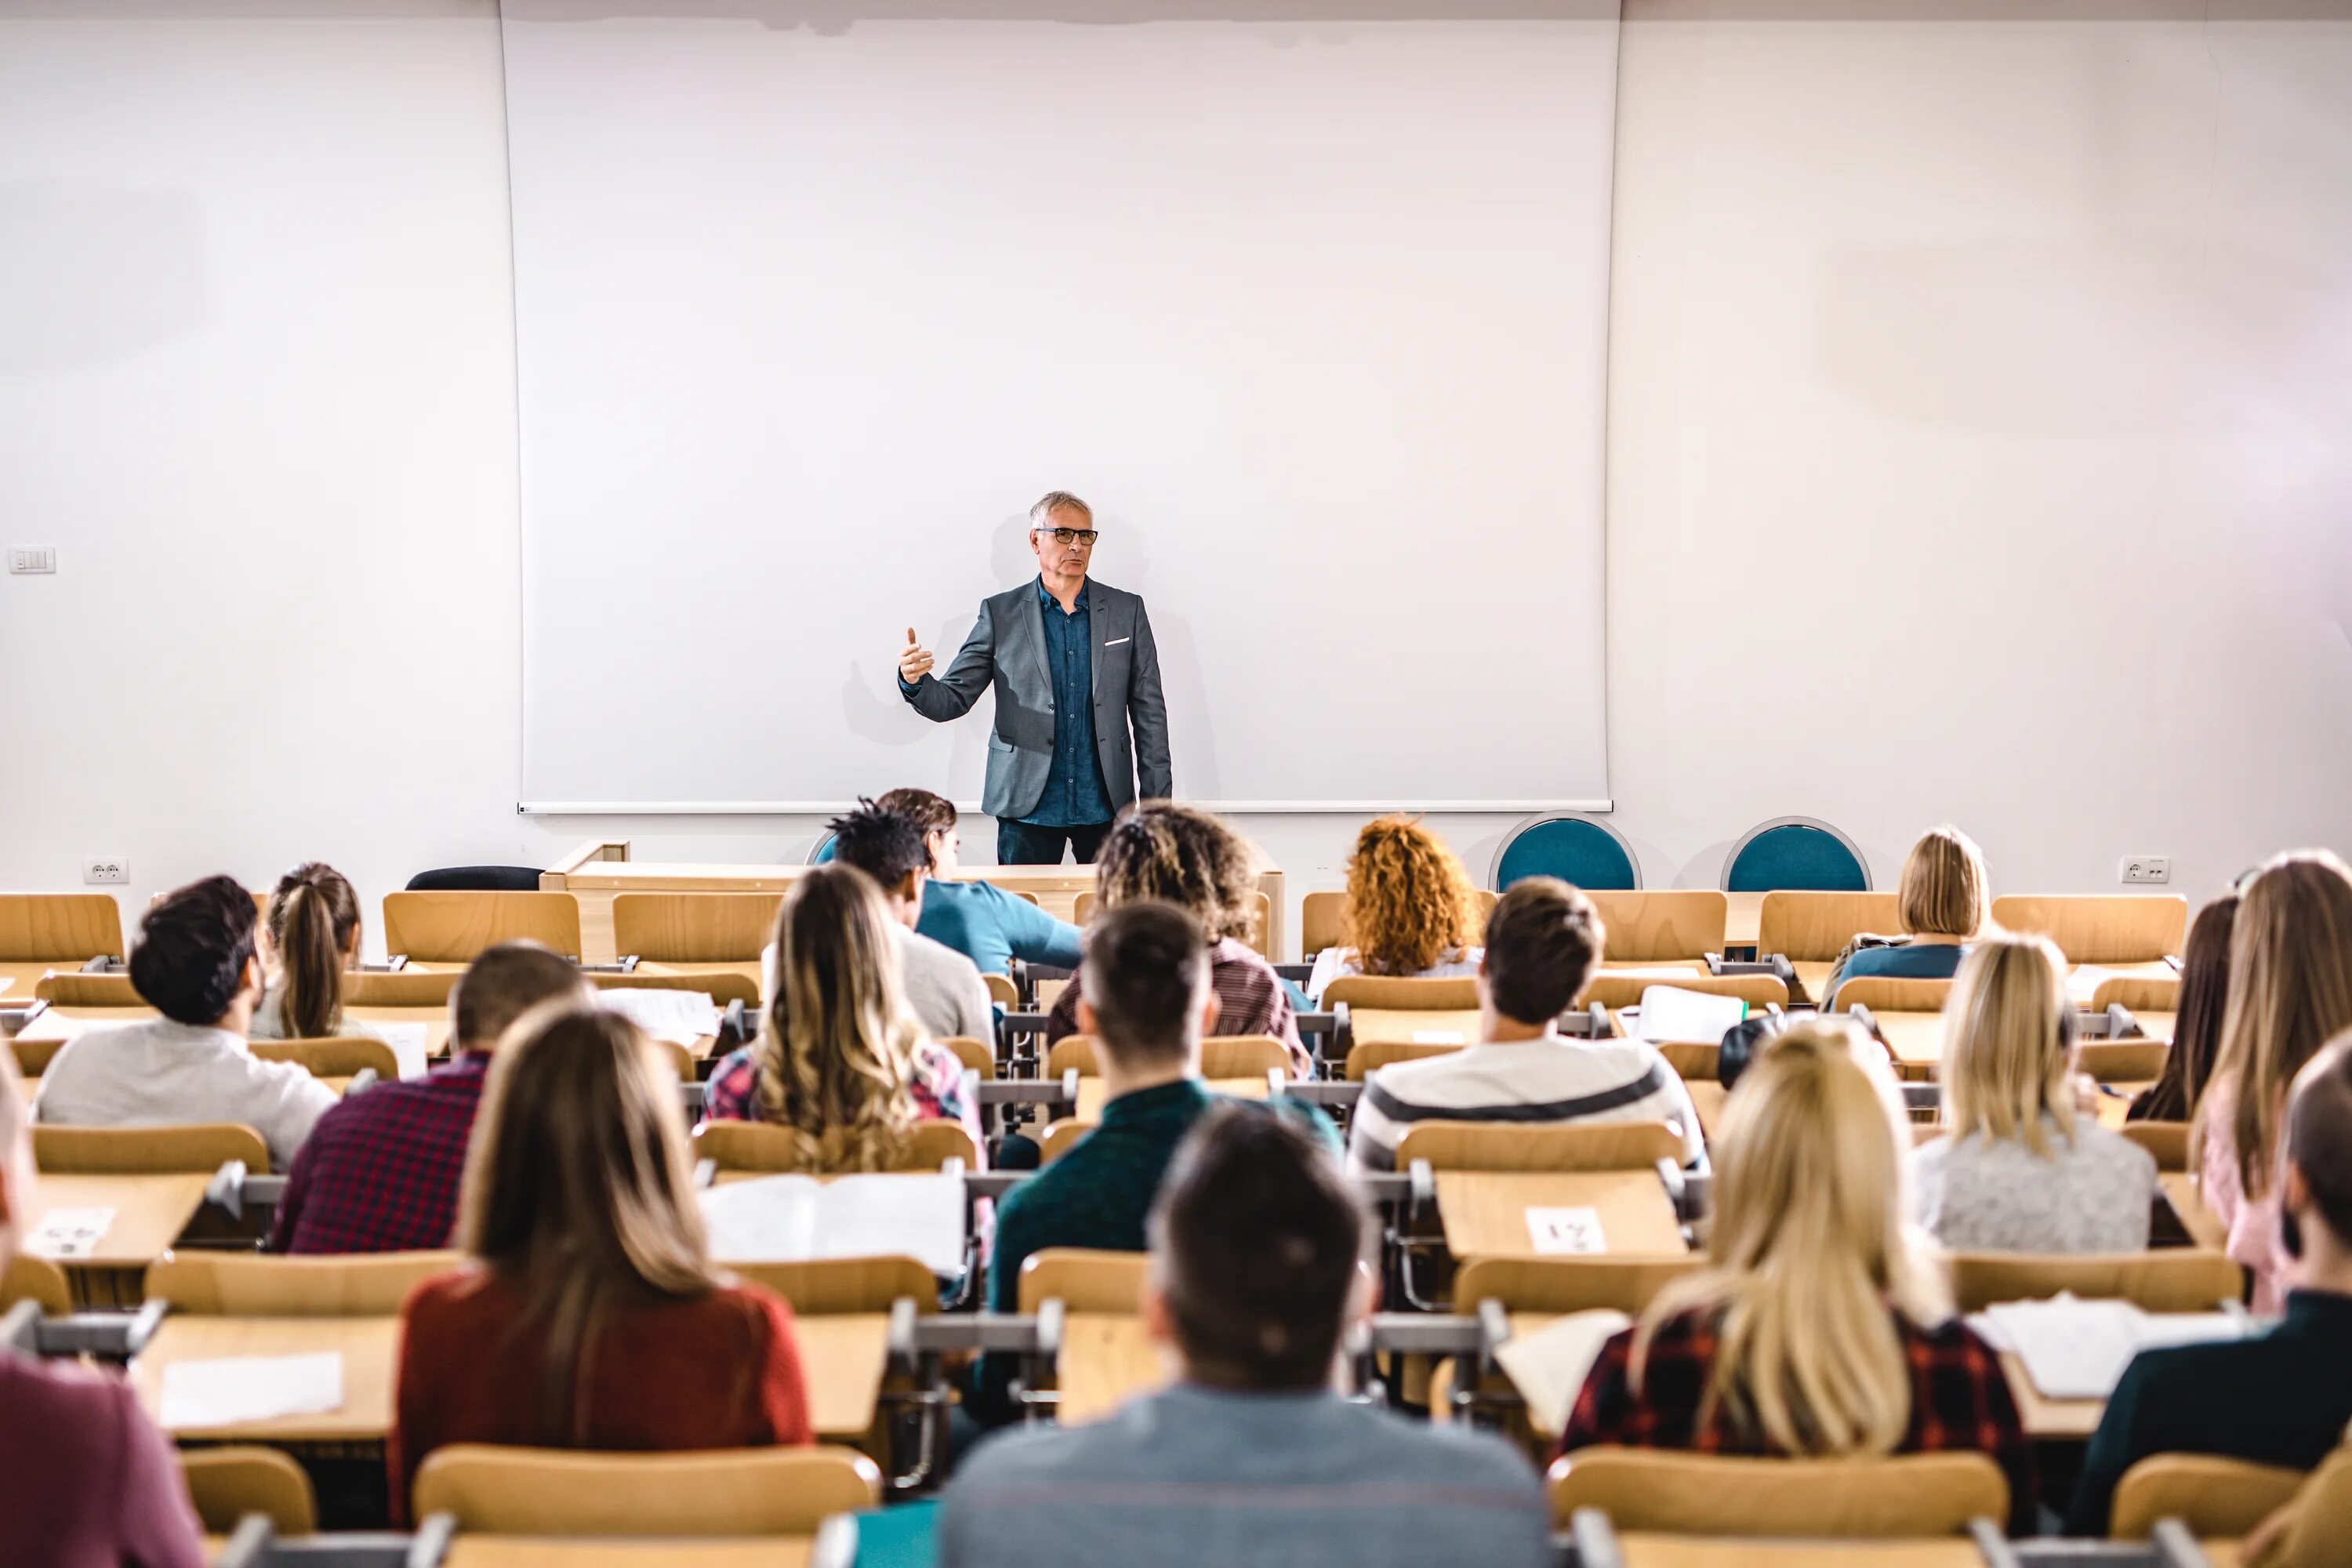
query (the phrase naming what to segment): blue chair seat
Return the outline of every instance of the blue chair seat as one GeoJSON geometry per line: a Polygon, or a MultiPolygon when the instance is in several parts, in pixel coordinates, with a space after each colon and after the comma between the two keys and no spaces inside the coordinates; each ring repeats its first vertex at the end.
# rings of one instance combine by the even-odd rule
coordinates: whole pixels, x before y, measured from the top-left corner
{"type": "Polygon", "coordinates": [[[1536,875],[1557,877],[1584,889],[1629,890],[1641,887],[1638,865],[1629,846],[1613,828],[1582,816],[1551,816],[1530,819],[1512,831],[1496,857],[1494,878],[1496,890],[1506,890],[1516,881],[1536,875]]]}
{"type": "Polygon", "coordinates": [[[1867,865],[1848,839],[1826,825],[1800,820],[1782,820],[1760,825],[1736,846],[1727,862],[1722,886],[1727,892],[1766,892],[1777,890],[1869,891],[1872,885],[1867,865]]]}

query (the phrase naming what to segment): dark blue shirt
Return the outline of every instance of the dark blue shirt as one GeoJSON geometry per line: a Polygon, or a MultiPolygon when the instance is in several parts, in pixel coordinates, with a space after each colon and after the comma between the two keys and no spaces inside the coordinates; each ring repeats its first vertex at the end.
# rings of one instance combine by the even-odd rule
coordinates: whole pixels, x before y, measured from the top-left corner
{"type": "Polygon", "coordinates": [[[1043,795],[1024,823],[1043,826],[1083,826],[1108,822],[1114,814],[1100,769],[1093,717],[1089,585],[1082,585],[1072,611],[1066,613],[1039,576],[1036,586],[1056,714],[1053,760],[1043,795]]]}

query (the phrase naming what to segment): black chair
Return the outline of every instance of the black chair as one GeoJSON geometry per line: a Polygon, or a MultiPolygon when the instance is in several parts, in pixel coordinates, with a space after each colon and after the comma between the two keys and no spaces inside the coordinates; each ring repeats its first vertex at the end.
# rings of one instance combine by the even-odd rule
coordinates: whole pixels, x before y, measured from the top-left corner
{"type": "Polygon", "coordinates": [[[504,866],[468,866],[427,870],[414,875],[406,885],[406,891],[539,891],[542,871],[533,868],[504,866]]]}

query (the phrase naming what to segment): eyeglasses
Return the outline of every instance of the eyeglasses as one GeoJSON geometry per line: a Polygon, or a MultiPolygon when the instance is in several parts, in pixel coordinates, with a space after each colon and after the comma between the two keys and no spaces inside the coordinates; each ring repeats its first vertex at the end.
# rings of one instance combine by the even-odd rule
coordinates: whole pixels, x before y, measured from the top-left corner
{"type": "Polygon", "coordinates": [[[1076,543],[1091,548],[1098,537],[1098,531],[1094,529],[1080,530],[1062,527],[1048,529],[1041,528],[1032,529],[1034,533],[1050,533],[1055,542],[1065,546],[1076,543]]]}

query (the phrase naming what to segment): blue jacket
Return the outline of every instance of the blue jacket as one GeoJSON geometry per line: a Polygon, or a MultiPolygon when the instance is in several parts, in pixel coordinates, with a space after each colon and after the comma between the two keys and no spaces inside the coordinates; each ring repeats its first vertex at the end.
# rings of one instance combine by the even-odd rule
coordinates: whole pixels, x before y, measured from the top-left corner
{"type": "Polygon", "coordinates": [[[925,883],[918,932],[968,956],[983,973],[1008,973],[1013,959],[1067,969],[1076,968],[1081,953],[1079,929],[1053,917],[1024,899],[987,881],[929,881],[925,883]]]}

